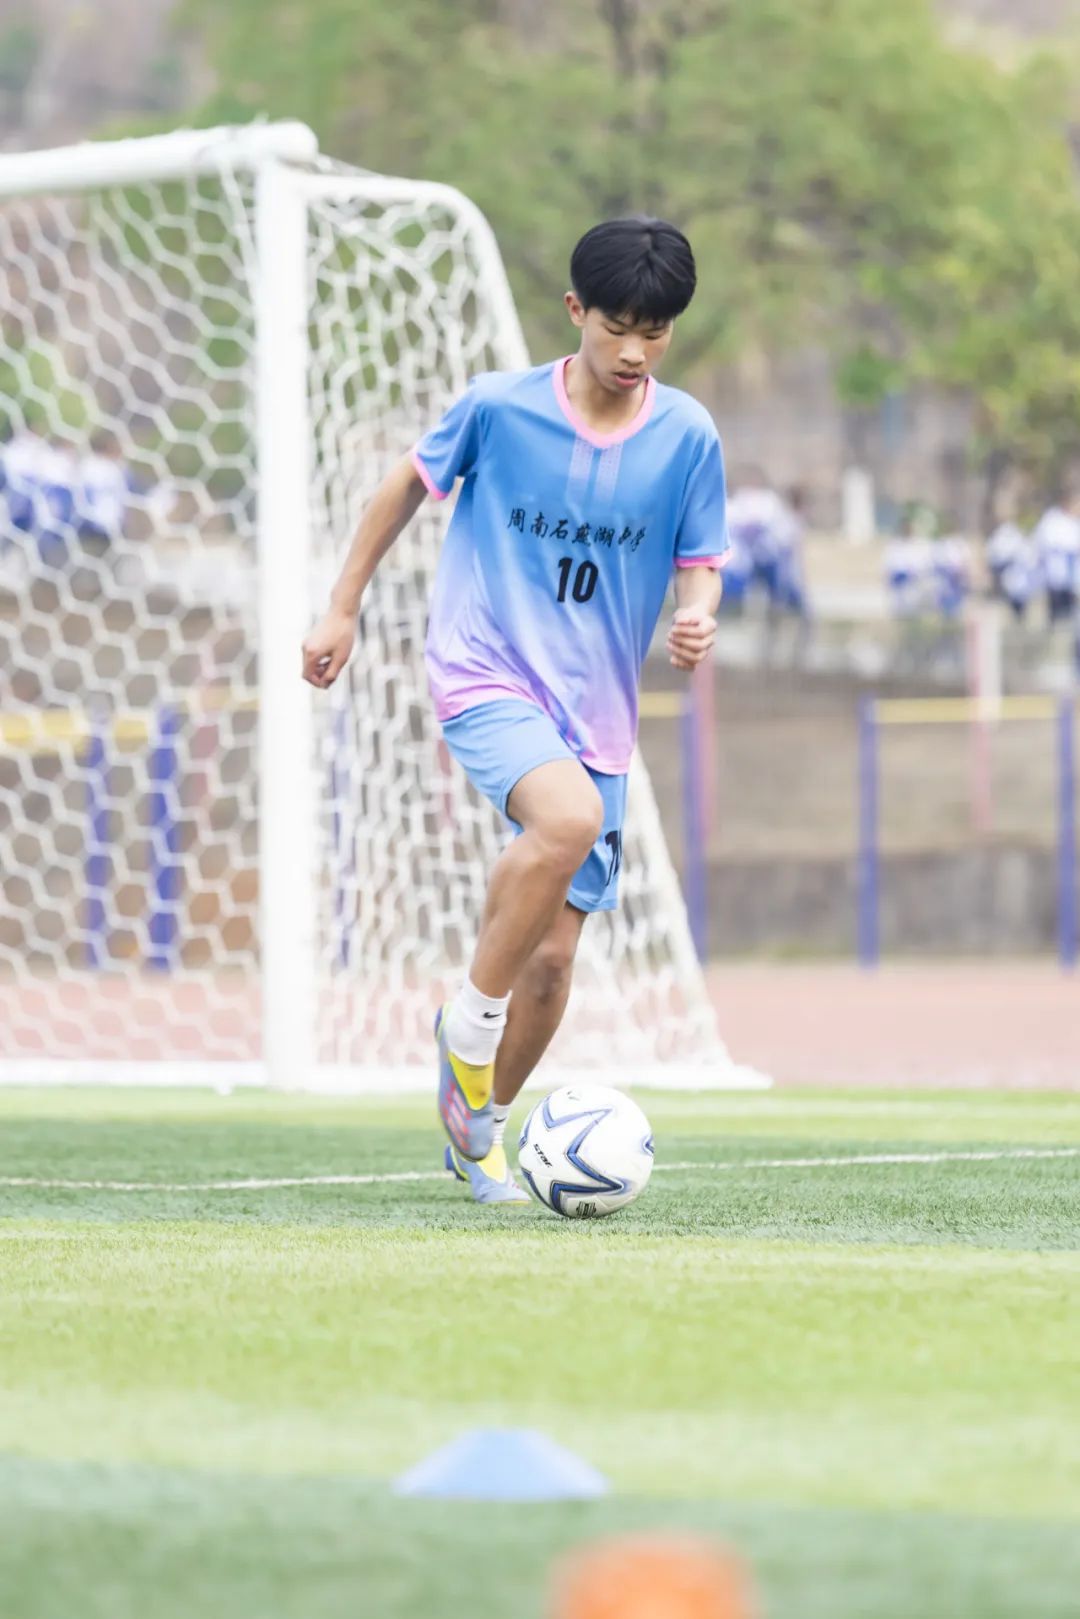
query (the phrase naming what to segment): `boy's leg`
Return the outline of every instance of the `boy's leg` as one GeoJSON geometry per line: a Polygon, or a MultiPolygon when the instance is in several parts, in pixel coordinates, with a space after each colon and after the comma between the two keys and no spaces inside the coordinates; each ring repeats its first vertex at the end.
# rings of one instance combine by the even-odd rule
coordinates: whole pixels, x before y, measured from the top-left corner
{"type": "Polygon", "coordinates": [[[452,1142],[467,1159],[481,1159],[491,1149],[494,1127],[492,1104],[495,1053],[506,1024],[511,988],[563,909],[570,883],[595,844],[603,823],[603,802],[587,771],[574,759],[559,759],[540,765],[523,776],[511,791],[506,812],[523,830],[497,862],[489,884],[480,933],[468,979],[440,1024],[440,1112],[452,1142]]]}
{"type": "Polygon", "coordinates": [[[542,941],[530,956],[514,985],[507,1025],[496,1057],[494,1099],[497,1115],[513,1103],[548,1047],[561,1022],[570,993],[574,960],[586,914],[567,903],[542,941]]]}
{"type": "Polygon", "coordinates": [[[599,793],[584,767],[574,760],[550,762],[530,772],[513,788],[508,801],[508,816],[522,827],[522,833],[502,855],[493,870],[470,976],[475,986],[488,996],[508,995],[525,966],[562,911],[571,880],[594,846],[603,824],[603,804],[599,793]]]}
{"type": "Polygon", "coordinates": [[[516,1184],[505,1154],[504,1136],[511,1105],[547,1048],[562,1019],[570,991],[573,961],[585,917],[584,913],[567,903],[526,963],[514,984],[507,1024],[496,1055],[493,1109],[494,1130],[491,1152],[480,1162],[466,1162],[451,1146],[446,1149],[446,1165],[459,1179],[468,1183],[475,1201],[497,1205],[528,1204],[530,1196],[516,1184]]]}
{"type": "Polygon", "coordinates": [[[602,805],[602,819],[598,834],[584,861],[575,873],[565,902],[528,958],[514,982],[507,1027],[499,1048],[495,1066],[494,1105],[500,1128],[504,1124],[509,1108],[546,1050],[562,1020],[570,993],[573,966],[586,916],[594,911],[612,911],[617,903],[627,791],[627,777],[588,772],[602,805]]]}

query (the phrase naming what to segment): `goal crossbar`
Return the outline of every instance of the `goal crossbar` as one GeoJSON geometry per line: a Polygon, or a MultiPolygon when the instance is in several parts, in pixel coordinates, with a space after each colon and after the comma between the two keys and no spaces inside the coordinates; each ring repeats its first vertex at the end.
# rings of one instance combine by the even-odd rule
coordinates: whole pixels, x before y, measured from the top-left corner
{"type": "Polygon", "coordinates": [[[281,121],[178,131],[147,137],[130,137],[113,141],[90,141],[44,150],[0,155],[0,198],[88,189],[221,173],[225,170],[256,170],[266,162],[307,163],[318,157],[318,140],[311,128],[298,121],[281,121]]]}

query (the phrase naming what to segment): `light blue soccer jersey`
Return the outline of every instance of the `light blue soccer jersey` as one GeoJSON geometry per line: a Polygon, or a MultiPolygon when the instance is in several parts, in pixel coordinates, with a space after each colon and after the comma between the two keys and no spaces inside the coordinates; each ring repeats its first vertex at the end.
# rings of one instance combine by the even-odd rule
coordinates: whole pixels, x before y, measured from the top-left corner
{"type": "Polygon", "coordinates": [[[707,410],[682,391],[648,381],[639,414],[618,432],[598,435],[576,414],[565,392],[565,358],[524,372],[481,374],[412,452],[415,466],[432,496],[445,499],[458,477],[464,481],[440,559],[431,607],[426,653],[429,681],[440,721],[487,701],[516,697],[542,707],[581,761],[602,774],[626,772],[636,738],[639,676],[674,566],[721,566],[727,553],[724,468],[719,438],[707,410]]]}

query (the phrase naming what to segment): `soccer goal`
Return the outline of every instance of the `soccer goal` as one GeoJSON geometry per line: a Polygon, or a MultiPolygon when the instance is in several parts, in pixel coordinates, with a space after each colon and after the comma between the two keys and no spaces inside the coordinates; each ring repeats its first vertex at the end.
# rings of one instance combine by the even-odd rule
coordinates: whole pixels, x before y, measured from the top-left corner
{"type": "MultiPolygon", "coordinates": [[[[529,363],[495,238],[479,210],[452,188],[354,171],[322,159],[307,127],[284,124],[203,131],[0,157],[0,247],[6,280],[0,360],[0,1078],[10,1082],[210,1083],[353,1089],[432,1085],[431,1016],[466,964],[487,870],[502,844],[497,818],[447,759],[426,693],[422,661],[425,612],[446,512],[428,503],[383,565],[364,603],[357,654],[333,691],[318,695],[299,680],[299,648],[366,495],[477,371],[529,363]]],[[[547,1071],[625,1081],[727,1087],[761,1082],[729,1059],[715,1024],[644,767],[633,770],[622,910],[589,923],[573,1003],[547,1071]]]]}

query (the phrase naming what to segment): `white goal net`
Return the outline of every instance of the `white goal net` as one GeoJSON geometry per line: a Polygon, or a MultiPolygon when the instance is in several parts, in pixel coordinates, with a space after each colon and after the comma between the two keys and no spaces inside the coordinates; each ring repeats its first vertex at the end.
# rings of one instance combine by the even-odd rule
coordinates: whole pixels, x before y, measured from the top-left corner
{"type": "MultiPolygon", "coordinates": [[[[467,964],[487,872],[503,841],[496,816],[449,763],[425,691],[422,652],[427,601],[446,513],[428,504],[395,546],[364,601],[357,655],[333,692],[317,695],[299,681],[299,640],[324,596],[359,509],[382,475],[479,371],[529,363],[497,250],[483,216],[454,190],[325,165],[302,125],[193,133],[0,158],[0,253],[4,267],[0,405],[0,1080],[254,1083],[330,1088],[432,1083],[431,1014],[467,964]]],[[[548,1071],[591,1072],[608,1080],[730,1085],[755,1081],[730,1061],[717,1033],[647,778],[639,761],[632,780],[621,911],[589,922],[571,1008],[548,1071]]]]}

